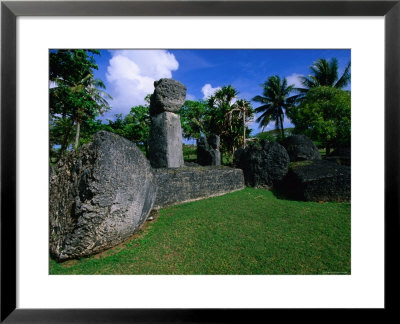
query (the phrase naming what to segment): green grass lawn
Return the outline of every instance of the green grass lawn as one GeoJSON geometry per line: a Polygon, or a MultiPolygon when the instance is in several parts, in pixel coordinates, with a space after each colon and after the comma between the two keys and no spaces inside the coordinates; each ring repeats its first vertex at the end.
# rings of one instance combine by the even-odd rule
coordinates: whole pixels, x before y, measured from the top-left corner
{"type": "Polygon", "coordinates": [[[197,162],[197,155],[196,146],[192,144],[183,144],[182,147],[183,153],[183,157],[185,162],[197,162]]]}
{"type": "Polygon", "coordinates": [[[92,257],[60,263],[50,260],[50,274],[333,274],[350,274],[351,265],[350,258],[350,203],[321,203],[284,200],[279,199],[269,190],[247,188],[240,191],[221,196],[183,204],[162,209],[159,218],[152,222],[147,222],[143,229],[129,240],[113,249],[92,257]]]}

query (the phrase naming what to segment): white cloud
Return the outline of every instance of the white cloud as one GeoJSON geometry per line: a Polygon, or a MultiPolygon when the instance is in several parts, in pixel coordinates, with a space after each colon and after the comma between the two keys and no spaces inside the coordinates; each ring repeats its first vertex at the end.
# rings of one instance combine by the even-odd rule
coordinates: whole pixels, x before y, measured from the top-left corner
{"type": "Polygon", "coordinates": [[[212,84],[205,84],[202,88],[201,90],[204,96],[203,95],[203,99],[206,99],[213,95],[215,92],[221,89],[221,87],[216,87],[214,88],[210,85],[212,84]]]}
{"type": "Polygon", "coordinates": [[[188,93],[186,95],[186,100],[188,100],[195,101],[196,99],[197,98],[193,95],[188,93]]]}
{"type": "Polygon", "coordinates": [[[289,85],[293,85],[297,88],[303,88],[300,77],[304,76],[303,75],[295,73],[294,73],[287,77],[286,77],[288,86],[289,85]]]}
{"type": "Polygon", "coordinates": [[[117,50],[112,52],[112,57],[109,62],[106,77],[109,84],[107,91],[114,98],[110,103],[112,109],[108,114],[108,118],[117,113],[127,114],[132,106],[143,104],[145,103],[144,98],[147,94],[151,94],[154,90],[154,81],[163,78],[172,78],[172,71],[178,70],[179,64],[173,54],[165,50],[117,50]]]}

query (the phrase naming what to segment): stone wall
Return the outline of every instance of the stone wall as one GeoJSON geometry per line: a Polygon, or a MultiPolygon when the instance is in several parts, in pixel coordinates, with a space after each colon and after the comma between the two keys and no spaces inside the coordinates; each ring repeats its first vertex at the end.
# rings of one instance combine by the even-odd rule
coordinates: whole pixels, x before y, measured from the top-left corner
{"type": "Polygon", "coordinates": [[[158,208],[194,200],[205,198],[212,196],[216,196],[243,189],[245,187],[244,183],[243,172],[241,169],[236,169],[220,166],[209,166],[205,167],[185,167],[174,169],[154,169],[155,178],[158,187],[157,196],[153,208],[158,208]]]}

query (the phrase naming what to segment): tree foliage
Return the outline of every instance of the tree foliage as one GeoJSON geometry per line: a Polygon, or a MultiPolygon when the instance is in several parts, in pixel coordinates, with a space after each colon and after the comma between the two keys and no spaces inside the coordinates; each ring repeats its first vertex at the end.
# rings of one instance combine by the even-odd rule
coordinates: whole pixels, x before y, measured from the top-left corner
{"type": "Polygon", "coordinates": [[[284,137],[284,132],[283,123],[285,114],[296,102],[298,95],[289,96],[294,89],[294,85],[288,85],[286,78],[282,79],[276,75],[268,78],[268,80],[262,85],[263,89],[263,95],[254,96],[253,101],[261,103],[263,105],[255,109],[256,112],[261,114],[256,120],[263,131],[270,121],[274,121],[275,123],[276,130],[280,130],[282,140],[284,137]]]}
{"type": "Polygon", "coordinates": [[[101,53],[96,50],[56,50],[50,52],[50,67],[49,71],[50,87],[50,94],[49,98],[50,106],[50,126],[52,145],[61,145],[60,152],[60,157],[66,149],[70,146],[71,140],[71,134],[75,132],[75,148],[78,147],[80,130],[82,123],[86,123],[110,109],[107,99],[112,99],[104,90],[105,86],[102,81],[94,78],[93,70],[98,68],[95,62],[94,56],[101,53]]]}
{"type": "Polygon", "coordinates": [[[348,85],[351,79],[350,62],[349,62],[340,78],[339,77],[338,68],[339,70],[338,61],[336,58],[332,58],[329,62],[325,59],[321,58],[314,62],[310,69],[312,73],[306,77],[301,77],[301,81],[304,87],[296,89],[302,93],[306,93],[309,89],[323,86],[341,89],[348,85]]]}
{"type": "Polygon", "coordinates": [[[130,112],[124,117],[120,114],[115,115],[115,120],[108,120],[108,125],[111,129],[111,131],[132,141],[137,145],[144,148],[146,153],[148,152],[148,144],[150,133],[150,120],[149,107],[146,105],[140,105],[131,108],[130,112]]]}
{"type": "Polygon", "coordinates": [[[342,146],[350,146],[351,124],[351,96],[350,92],[326,86],[313,88],[309,90],[300,104],[290,109],[288,115],[295,127],[295,132],[304,134],[308,136],[312,139],[318,142],[327,149],[327,154],[329,154],[330,149],[342,146]]]}
{"type": "Polygon", "coordinates": [[[184,104],[180,111],[181,121],[182,130],[184,138],[188,139],[192,138],[197,139],[203,134],[209,135],[206,126],[207,110],[208,108],[207,103],[201,100],[199,101],[193,101],[187,100],[184,104]]]}
{"type": "Polygon", "coordinates": [[[248,126],[247,123],[253,119],[254,111],[249,101],[238,98],[238,91],[230,85],[223,87],[217,91],[205,101],[186,101],[180,112],[183,135],[186,139],[192,138],[196,139],[203,135],[207,137],[213,134],[220,136],[220,149],[223,154],[227,154],[229,158],[232,158],[234,151],[238,148],[245,145],[246,138],[250,135],[251,131],[248,126]]]}
{"type": "Polygon", "coordinates": [[[226,153],[233,159],[233,155],[237,148],[245,145],[245,138],[249,136],[251,131],[246,124],[253,119],[254,111],[250,103],[250,102],[237,98],[239,92],[230,85],[223,87],[207,100],[208,108],[206,119],[206,127],[209,134],[215,134],[220,136],[222,153],[226,153]]]}

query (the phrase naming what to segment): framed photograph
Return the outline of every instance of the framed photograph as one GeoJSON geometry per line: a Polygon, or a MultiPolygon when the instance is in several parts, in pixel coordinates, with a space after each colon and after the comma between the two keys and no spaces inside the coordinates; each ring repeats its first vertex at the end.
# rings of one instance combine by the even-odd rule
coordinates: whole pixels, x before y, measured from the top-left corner
{"type": "MultiPolygon", "coordinates": [[[[393,258],[399,243],[399,173],[400,36],[400,1],[183,1],[45,1],[3,1],[1,5],[1,213],[1,321],[6,323],[33,322],[107,322],[235,322],[238,315],[250,316],[262,314],[269,309],[330,308],[370,308],[392,310],[396,307],[393,296],[398,284],[393,258]],[[313,275],[189,275],[151,275],[77,276],[49,275],[48,238],[49,78],[49,49],[113,49],[112,55],[122,54],[120,49],[172,49],[175,56],[201,64],[185,50],[219,49],[223,56],[226,49],[238,49],[245,56],[259,50],[274,50],[282,55],[287,48],[300,56],[304,49],[334,49],[333,55],[344,49],[348,59],[351,52],[351,164],[351,273],[345,276],[335,273],[323,276],[313,275]]],[[[205,84],[204,95],[216,90],[219,84],[205,84]]],[[[105,62],[101,68],[110,75],[114,72],[105,62]]]]}

